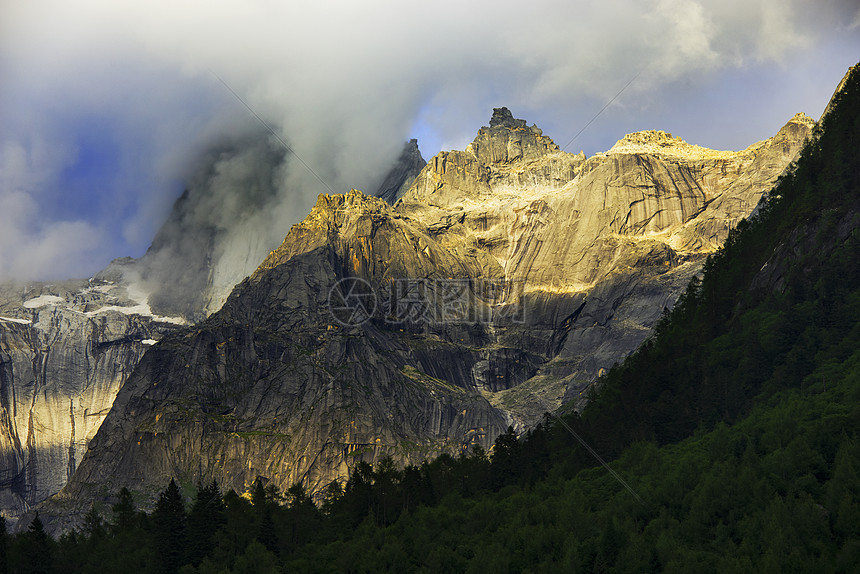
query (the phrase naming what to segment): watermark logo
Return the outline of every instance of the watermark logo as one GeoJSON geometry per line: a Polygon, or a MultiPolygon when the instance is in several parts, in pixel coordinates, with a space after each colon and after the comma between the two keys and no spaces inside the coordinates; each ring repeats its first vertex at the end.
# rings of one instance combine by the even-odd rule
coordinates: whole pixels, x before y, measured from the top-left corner
{"type": "Polygon", "coordinates": [[[370,283],[360,278],[350,277],[339,280],[330,290],[328,300],[330,313],[336,322],[345,326],[351,326],[363,324],[373,316],[377,308],[377,298],[374,290],[370,283]]]}
{"type": "Polygon", "coordinates": [[[360,325],[373,318],[392,324],[443,323],[491,323],[500,320],[513,323],[521,323],[525,320],[522,302],[523,283],[501,279],[393,279],[377,290],[368,282],[359,278],[350,277],[338,281],[329,292],[329,311],[335,322],[344,326],[360,325]]]}

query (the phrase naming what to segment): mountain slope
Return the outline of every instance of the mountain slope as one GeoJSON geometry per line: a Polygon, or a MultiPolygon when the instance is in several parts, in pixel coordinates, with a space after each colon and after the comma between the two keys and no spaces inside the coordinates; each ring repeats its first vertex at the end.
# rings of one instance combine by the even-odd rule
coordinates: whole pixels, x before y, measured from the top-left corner
{"type": "Polygon", "coordinates": [[[592,159],[561,153],[551,140],[501,108],[465,152],[442,153],[428,164],[396,206],[358,193],[320,197],[315,207],[249,279],[238,286],[219,312],[193,328],[167,338],[148,352],[122,391],[77,473],[56,502],[67,505],[64,515],[84,511],[89,501],[131,483],[149,498],[173,475],[184,481],[211,480],[242,491],[260,476],[282,490],[298,480],[315,492],[359,461],[373,462],[388,454],[403,463],[478,445],[486,449],[509,424],[531,420],[595,378],[599,370],[633,351],[728,227],[725,221],[744,216],[733,208],[752,209],[762,191],[799,148],[812,122],[799,115],[774,137],[740,152],[712,152],[657,132],[637,134],[592,159]],[[374,309],[364,308],[365,295],[373,296],[374,309]],[[366,293],[351,291],[359,279],[366,293]]]}
{"type": "Polygon", "coordinates": [[[370,520],[385,500],[403,501],[415,483],[408,470],[393,478],[383,465],[365,473],[367,482],[355,484],[330,507],[332,524],[352,515],[350,505],[364,499],[367,518],[359,528],[330,531],[284,560],[288,568],[311,564],[309,571],[349,568],[388,571],[446,568],[459,571],[508,570],[571,571],[788,571],[854,572],[860,556],[860,479],[860,181],[860,66],[855,66],[847,75],[810,142],[791,171],[783,176],[751,222],[741,225],[706,265],[701,282],[693,281],[684,296],[635,355],[609,373],[582,414],[564,417],[602,455],[616,459],[610,464],[633,488],[631,493],[595,462],[561,425],[548,424],[536,430],[520,445],[502,440],[484,472],[493,479],[506,469],[500,492],[475,496],[464,485],[482,463],[479,457],[460,461],[443,477],[438,463],[419,473],[449,487],[436,491],[425,481],[421,499],[440,502],[404,512],[398,522],[370,520]]]}
{"type": "MultiPolygon", "coordinates": [[[[772,392],[809,383],[809,374],[829,361],[836,363],[849,359],[851,339],[859,321],[853,292],[859,283],[857,240],[860,223],[860,176],[854,151],[860,130],[857,86],[860,81],[856,67],[849,72],[814,134],[815,140],[805,148],[796,165],[781,178],[752,221],[741,225],[730,235],[724,247],[706,262],[702,284],[693,282],[670,317],[657,327],[658,337],[642,347],[630,361],[606,381],[607,389],[590,415],[597,426],[625,426],[620,435],[669,441],[713,420],[732,420],[748,411],[750,400],[761,391],[772,392]],[[627,401],[651,406],[650,416],[630,418],[620,412],[627,401]],[[658,422],[671,412],[675,423],[669,427],[658,422]],[[677,402],[687,405],[682,417],[677,411],[677,402]],[[639,368],[645,361],[651,366],[645,375],[639,368]]],[[[616,452],[620,443],[608,439],[604,448],[616,452]]]]}

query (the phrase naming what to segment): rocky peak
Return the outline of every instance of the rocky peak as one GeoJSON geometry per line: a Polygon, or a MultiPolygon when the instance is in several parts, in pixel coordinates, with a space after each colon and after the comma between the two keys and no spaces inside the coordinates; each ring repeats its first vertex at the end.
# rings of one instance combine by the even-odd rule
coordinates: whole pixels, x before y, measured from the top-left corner
{"type": "Polygon", "coordinates": [[[391,207],[381,198],[366,195],[360,191],[353,189],[348,194],[319,195],[317,202],[305,220],[291,227],[282,245],[270,252],[258,269],[252,274],[252,278],[258,278],[263,271],[277,267],[298,254],[307,252],[332,242],[336,235],[343,234],[365,237],[371,236],[378,225],[392,216],[391,207]]]}
{"type": "Polygon", "coordinates": [[[803,125],[810,126],[814,125],[815,121],[809,116],[802,112],[798,112],[790,119],[788,123],[798,123],[803,125]]]}
{"type": "Polygon", "coordinates": [[[667,146],[680,143],[686,143],[681,137],[675,137],[670,133],[660,130],[648,130],[631,133],[627,135],[618,143],[625,144],[629,143],[636,144],[651,144],[663,146],[667,146]]]}
{"type": "Polygon", "coordinates": [[[620,139],[606,154],[596,154],[599,156],[617,154],[644,154],[689,161],[693,160],[718,159],[730,160],[739,152],[715,150],[688,143],[681,138],[661,130],[646,130],[629,134],[620,139]]]}
{"type": "Polygon", "coordinates": [[[772,139],[777,142],[794,141],[798,137],[805,138],[815,125],[815,120],[803,113],[797,113],[786,123],[772,139]]]}
{"type": "Polygon", "coordinates": [[[417,139],[410,139],[404,146],[399,157],[394,163],[375,194],[392,205],[404,195],[427,162],[423,158],[420,152],[417,139]]]}
{"type": "Polygon", "coordinates": [[[517,128],[526,128],[526,120],[515,119],[510,111],[507,107],[502,107],[500,108],[494,108],[490,123],[490,127],[501,127],[514,129],[517,128]]]}
{"type": "Polygon", "coordinates": [[[538,159],[548,154],[560,151],[558,146],[548,137],[542,135],[542,130],[535,125],[528,127],[526,121],[521,119],[515,119],[507,107],[494,108],[489,127],[484,126],[479,131],[474,141],[466,147],[466,152],[471,154],[481,162],[488,165],[493,164],[506,164],[522,160],[529,161],[538,159]]]}

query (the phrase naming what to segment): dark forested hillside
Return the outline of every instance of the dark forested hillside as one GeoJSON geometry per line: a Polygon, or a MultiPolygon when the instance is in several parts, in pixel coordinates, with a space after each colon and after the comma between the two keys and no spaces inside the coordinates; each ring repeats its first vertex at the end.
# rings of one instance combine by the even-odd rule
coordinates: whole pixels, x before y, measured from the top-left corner
{"type": "Polygon", "coordinates": [[[127,490],[112,508],[93,508],[84,531],[52,541],[35,520],[28,533],[0,537],[0,571],[55,572],[500,572],[779,572],[788,571],[853,572],[860,561],[860,152],[860,68],[854,68],[791,172],[783,176],[753,219],[740,224],[648,340],[633,356],[604,376],[583,414],[566,414],[563,426],[551,415],[525,437],[501,434],[489,456],[479,449],[457,458],[446,455],[417,467],[397,468],[388,458],[374,467],[359,462],[346,484],[331,483],[322,506],[315,506],[299,486],[281,494],[259,482],[251,495],[222,494],[216,485],[168,485],[151,517],[136,511],[127,490]],[[570,431],[587,441],[629,485],[629,491],[594,460],[570,431]]]}

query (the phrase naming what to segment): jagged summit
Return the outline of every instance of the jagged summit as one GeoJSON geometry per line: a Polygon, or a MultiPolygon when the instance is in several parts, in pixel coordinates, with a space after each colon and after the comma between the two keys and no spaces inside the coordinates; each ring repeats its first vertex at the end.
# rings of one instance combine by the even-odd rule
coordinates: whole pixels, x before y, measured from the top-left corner
{"type": "Polygon", "coordinates": [[[529,161],[538,159],[548,154],[560,151],[558,147],[551,138],[542,135],[542,130],[535,125],[528,127],[526,121],[521,119],[515,119],[507,107],[494,108],[489,127],[481,127],[475,139],[465,150],[483,163],[492,164],[504,164],[524,160],[529,161]]]}
{"type": "Polygon", "coordinates": [[[651,143],[663,146],[675,144],[686,143],[681,137],[674,136],[670,133],[660,130],[646,130],[632,133],[627,135],[618,142],[641,144],[651,143]]]}
{"type": "Polygon", "coordinates": [[[732,151],[716,150],[689,143],[677,136],[661,130],[648,130],[636,132],[626,135],[604,154],[597,154],[598,156],[616,154],[654,154],[688,160],[728,160],[740,153],[755,151],[771,142],[784,141],[795,141],[798,137],[802,140],[816,122],[804,113],[797,113],[785,124],[773,138],[754,143],[740,152],[732,151]]]}
{"type": "Polygon", "coordinates": [[[692,160],[697,159],[730,159],[737,152],[716,150],[691,144],[672,134],[661,130],[646,130],[628,134],[618,141],[606,154],[656,154],[692,160]]]}
{"type": "Polygon", "coordinates": [[[790,119],[788,123],[799,123],[805,125],[812,125],[816,121],[806,114],[802,112],[798,112],[790,119]]]}
{"type": "Polygon", "coordinates": [[[491,128],[496,127],[513,128],[525,128],[527,124],[525,120],[515,119],[510,111],[507,107],[502,107],[500,108],[494,108],[492,117],[489,124],[491,128]]]}
{"type": "Polygon", "coordinates": [[[391,168],[374,195],[383,199],[392,205],[404,195],[427,162],[423,159],[418,146],[418,140],[414,138],[405,143],[400,155],[391,168]]]}
{"type": "Polygon", "coordinates": [[[511,193],[519,195],[526,189],[557,189],[569,183],[585,160],[584,154],[575,155],[564,152],[535,125],[528,127],[525,120],[515,119],[508,108],[495,108],[489,126],[481,127],[473,141],[462,151],[443,151],[434,156],[421,171],[410,188],[399,201],[397,205],[408,204],[423,208],[428,206],[449,207],[461,204],[465,200],[484,201],[492,196],[511,193]]]}

